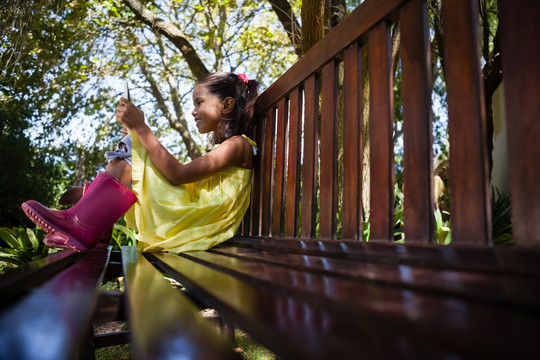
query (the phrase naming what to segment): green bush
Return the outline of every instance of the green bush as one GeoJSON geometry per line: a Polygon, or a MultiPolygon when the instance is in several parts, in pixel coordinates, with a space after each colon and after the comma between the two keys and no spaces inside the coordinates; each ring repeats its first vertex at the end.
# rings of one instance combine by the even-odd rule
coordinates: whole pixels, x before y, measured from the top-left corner
{"type": "MultiPolygon", "coordinates": [[[[21,227],[9,228],[2,227],[4,228],[0,228],[0,238],[2,241],[0,244],[0,261],[12,264],[16,266],[20,266],[37,259],[47,256],[50,250],[48,246],[43,243],[44,231],[40,229],[33,229],[21,227]]],[[[5,265],[0,267],[0,271],[4,271],[5,265]]]]}

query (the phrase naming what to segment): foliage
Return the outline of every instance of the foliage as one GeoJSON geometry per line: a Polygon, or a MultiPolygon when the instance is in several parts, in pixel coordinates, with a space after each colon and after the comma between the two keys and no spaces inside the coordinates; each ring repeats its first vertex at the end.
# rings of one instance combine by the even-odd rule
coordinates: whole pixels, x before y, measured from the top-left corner
{"type": "Polygon", "coordinates": [[[35,260],[45,257],[49,254],[49,247],[43,243],[43,239],[45,232],[39,229],[33,230],[28,228],[18,227],[13,228],[0,228],[0,237],[2,246],[0,248],[0,260],[9,263],[20,266],[35,260]]]}
{"type": "Polygon", "coordinates": [[[494,245],[508,245],[513,243],[511,209],[511,200],[510,195],[502,193],[496,188],[492,186],[492,194],[491,198],[492,204],[492,227],[493,231],[492,236],[494,245]]]}
{"type": "Polygon", "coordinates": [[[114,224],[112,234],[112,240],[113,240],[112,244],[114,250],[120,250],[122,246],[134,246],[137,244],[136,231],[132,229],[127,227],[125,221],[125,217],[122,217],[118,222],[114,224]]]}
{"type": "Polygon", "coordinates": [[[31,198],[46,204],[52,203],[61,190],[65,173],[63,166],[55,163],[49,154],[40,150],[30,142],[24,131],[28,127],[27,110],[14,100],[3,99],[0,93],[0,143],[0,210],[0,225],[10,227],[23,224],[30,225],[31,223],[24,215],[20,207],[21,203],[31,198]]]}

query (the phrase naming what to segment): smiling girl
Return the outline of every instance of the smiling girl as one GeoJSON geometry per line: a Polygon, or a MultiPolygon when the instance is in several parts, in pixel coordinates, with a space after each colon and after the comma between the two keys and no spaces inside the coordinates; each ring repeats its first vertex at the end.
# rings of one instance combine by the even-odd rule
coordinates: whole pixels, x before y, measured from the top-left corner
{"type": "Polygon", "coordinates": [[[98,175],[75,206],[67,210],[51,210],[32,200],[23,203],[22,207],[29,218],[49,233],[43,241],[53,246],[75,249],[79,251],[87,251],[97,244],[102,233],[106,231],[129,209],[126,218],[128,225],[138,230],[138,246],[141,251],[168,251],[176,253],[192,250],[206,250],[232,237],[236,231],[249,204],[252,169],[256,152],[255,143],[245,135],[251,133],[258,84],[244,75],[223,72],[209,74],[198,82],[193,92],[194,108],[192,112],[199,132],[203,134],[213,132],[216,147],[206,155],[184,164],[167,151],[145,122],[143,112],[125,98],[120,99],[116,116],[117,120],[130,130],[130,134],[120,142],[119,150],[107,154],[109,162],[105,172],[98,175]]]}

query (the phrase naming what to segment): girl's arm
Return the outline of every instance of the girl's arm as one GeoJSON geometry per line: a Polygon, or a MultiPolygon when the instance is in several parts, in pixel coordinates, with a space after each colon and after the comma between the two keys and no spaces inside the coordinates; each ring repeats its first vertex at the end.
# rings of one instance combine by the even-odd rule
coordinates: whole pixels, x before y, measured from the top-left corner
{"type": "Polygon", "coordinates": [[[181,164],[160,142],[155,135],[144,121],[144,113],[127,100],[122,98],[117,109],[117,120],[123,124],[137,135],[141,143],[146,150],[152,162],[165,178],[168,181],[173,185],[178,185],[193,182],[206,178],[215,174],[226,167],[231,166],[250,167],[252,152],[251,146],[246,140],[239,136],[233,137],[225,141],[217,148],[209,153],[186,164],[181,164]]]}

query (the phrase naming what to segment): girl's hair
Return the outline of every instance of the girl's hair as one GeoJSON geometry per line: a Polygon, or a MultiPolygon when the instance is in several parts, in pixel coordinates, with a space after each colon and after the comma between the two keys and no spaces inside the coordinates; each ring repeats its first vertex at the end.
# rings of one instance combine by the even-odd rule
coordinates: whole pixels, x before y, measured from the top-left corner
{"type": "Polygon", "coordinates": [[[243,74],[240,76],[230,72],[218,72],[208,74],[199,80],[197,85],[205,86],[209,92],[217,96],[222,100],[228,97],[234,98],[235,105],[232,112],[223,115],[214,134],[215,143],[220,143],[233,136],[242,134],[251,135],[255,113],[255,101],[257,97],[258,82],[254,80],[248,80],[243,74]]]}

